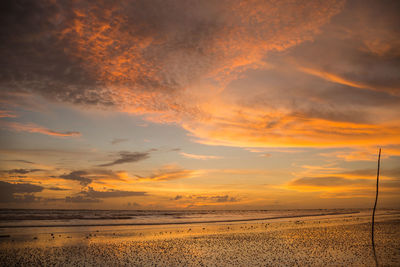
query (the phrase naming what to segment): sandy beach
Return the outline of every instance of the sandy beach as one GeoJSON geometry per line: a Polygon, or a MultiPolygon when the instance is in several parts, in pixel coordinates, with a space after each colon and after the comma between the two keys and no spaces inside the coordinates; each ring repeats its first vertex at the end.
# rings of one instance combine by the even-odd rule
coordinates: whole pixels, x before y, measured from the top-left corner
{"type": "MultiPolygon", "coordinates": [[[[2,236],[0,243],[0,261],[2,266],[205,266],[375,266],[370,237],[370,218],[367,213],[274,220],[266,221],[230,223],[128,227],[83,227],[34,229],[23,231],[16,229],[10,232],[10,236],[2,236]]],[[[387,213],[377,217],[375,238],[377,258],[380,266],[400,266],[400,214],[387,213]]]]}

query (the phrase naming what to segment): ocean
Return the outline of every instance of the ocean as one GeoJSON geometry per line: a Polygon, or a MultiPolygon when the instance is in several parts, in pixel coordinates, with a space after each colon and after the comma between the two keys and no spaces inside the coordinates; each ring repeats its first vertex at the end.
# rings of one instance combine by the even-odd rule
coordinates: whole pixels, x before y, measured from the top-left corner
{"type": "Polygon", "coordinates": [[[296,210],[69,210],[47,209],[2,209],[0,213],[0,228],[26,228],[49,227],[68,227],[101,226],[132,226],[185,224],[237,222],[264,220],[272,220],[289,218],[312,217],[316,216],[358,213],[361,210],[349,209],[318,209],[296,210]]]}

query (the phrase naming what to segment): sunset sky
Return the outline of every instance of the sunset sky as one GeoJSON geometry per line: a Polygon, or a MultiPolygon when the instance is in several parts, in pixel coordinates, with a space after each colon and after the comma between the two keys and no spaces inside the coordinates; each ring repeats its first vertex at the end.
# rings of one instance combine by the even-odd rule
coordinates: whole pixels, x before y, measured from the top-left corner
{"type": "Polygon", "coordinates": [[[377,151],[383,147],[379,207],[400,208],[400,1],[337,0],[305,1],[167,0],[107,1],[12,0],[0,2],[0,35],[0,208],[131,209],[262,209],[372,207],[375,195],[377,151]]]}

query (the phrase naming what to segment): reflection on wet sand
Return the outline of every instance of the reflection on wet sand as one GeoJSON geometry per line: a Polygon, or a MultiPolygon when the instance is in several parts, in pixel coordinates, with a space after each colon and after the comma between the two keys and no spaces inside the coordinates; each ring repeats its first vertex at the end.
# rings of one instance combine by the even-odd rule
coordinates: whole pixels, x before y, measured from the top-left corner
{"type": "MultiPolygon", "coordinates": [[[[340,265],[344,266],[355,265],[375,265],[370,247],[370,224],[368,216],[355,214],[328,217],[287,219],[279,221],[264,221],[260,222],[154,226],[130,227],[102,227],[60,228],[44,229],[40,232],[13,234],[8,238],[0,240],[0,260],[5,266],[28,265],[95,265],[102,266],[131,265],[148,266],[152,265],[165,266],[222,266],[299,265],[340,265]]],[[[380,264],[392,266],[400,265],[400,214],[387,214],[376,217],[376,252],[382,260],[380,264]]]]}

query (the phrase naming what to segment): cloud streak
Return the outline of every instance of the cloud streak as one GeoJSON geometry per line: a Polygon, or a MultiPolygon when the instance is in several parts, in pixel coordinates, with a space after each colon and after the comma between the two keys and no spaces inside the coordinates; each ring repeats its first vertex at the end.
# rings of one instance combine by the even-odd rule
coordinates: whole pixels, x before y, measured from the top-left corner
{"type": "Polygon", "coordinates": [[[0,123],[0,127],[10,129],[14,131],[23,132],[38,133],[51,136],[58,137],[77,137],[81,136],[81,133],[76,131],[68,131],[64,132],[51,130],[35,124],[31,123],[26,124],[15,122],[9,122],[1,121],[0,123]]]}
{"type": "Polygon", "coordinates": [[[186,158],[195,159],[203,160],[216,159],[220,159],[223,158],[219,156],[207,155],[202,155],[187,153],[183,152],[180,152],[180,154],[186,158]]]}
{"type": "Polygon", "coordinates": [[[13,159],[11,160],[3,160],[1,161],[14,162],[20,163],[31,164],[35,164],[34,162],[21,159],[13,159]]]}
{"type": "MultiPolygon", "coordinates": [[[[353,198],[355,197],[370,198],[374,197],[376,182],[376,173],[372,176],[372,170],[365,169],[367,170],[356,170],[330,176],[317,176],[297,178],[284,185],[284,188],[301,192],[311,192],[318,193],[320,198],[353,198]]],[[[386,174],[388,176],[380,181],[380,190],[382,191],[385,198],[398,197],[398,191],[400,187],[400,180],[397,178],[398,174],[397,168],[392,170],[388,170],[386,174]]]]}
{"type": "Polygon", "coordinates": [[[137,179],[140,181],[167,181],[181,179],[189,178],[193,177],[197,175],[197,172],[193,170],[189,170],[183,169],[173,165],[167,165],[149,175],[150,176],[144,176],[136,175],[137,179]]]}
{"type": "Polygon", "coordinates": [[[114,138],[111,142],[112,145],[114,145],[124,142],[129,141],[129,139],[121,138],[114,138]]]}
{"type": "Polygon", "coordinates": [[[85,171],[73,171],[68,174],[63,174],[58,177],[67,180],[78,181],[82,186],[86,186],[93,182],[92,181],[92,179],[86,177],[89,173],[85,171]]]}
{"type": "Polygon", "coordinates": [[[117,165],[127,163],[133,163],[144,160],[149,158],[150,154],[149,152],[132,152],[122,151],[120,152],[119,153],[119,158],[111,162],[98,165],[100,167],[105,167],[117,165]]]}
{"type": "Polygon", "coordinates": [[[292,186],[296,186],[315,187],[319,188],[320,187],[325,187],[329,188],[334,187],[352,185],[357,185],[362,184],[369,181],[357,179],[351,179],[340,177],[332,176],[329,176],[325,177],[305,177],[293,180],[290,184],[292,186]]]}
{"type": "Polygon", "coordinates": [[[14,118],[18,116],[11,111],[5,110],[0,110],[0,118],[14,118]]]}
{"type": "Polygon", "coordinates": [[[52,176],[55,178],[60,178],[66,180],[76,181],[80,183],[80,185],[84,186],[88,186],[90,184],[94,182],[107,181],[124,181],[126,180],[122,177],[125,175],[125,172],[115,172],[111,170],[101,169],[89,169],[85,170],[81,170],[71,171],[70,173],[64,174],[57,176],[52,176]]]}
{"type": "Polygon", "coordinates": [[[35,172],[44,171],[41,169],[12,169],[10,170],[3,171],[1,172],[5,172],[9,174],[26,174],[35,172]]]}
{"type": "Polygon", "coordinates": [[[376,90],[372,87],[355,81],[351,81],[331,73],[314,69],[306,68],[300,68],[300,70],[308,74],[313,75],[326,80],[332,82],[352,87],[363,89],[376,90]]]}

